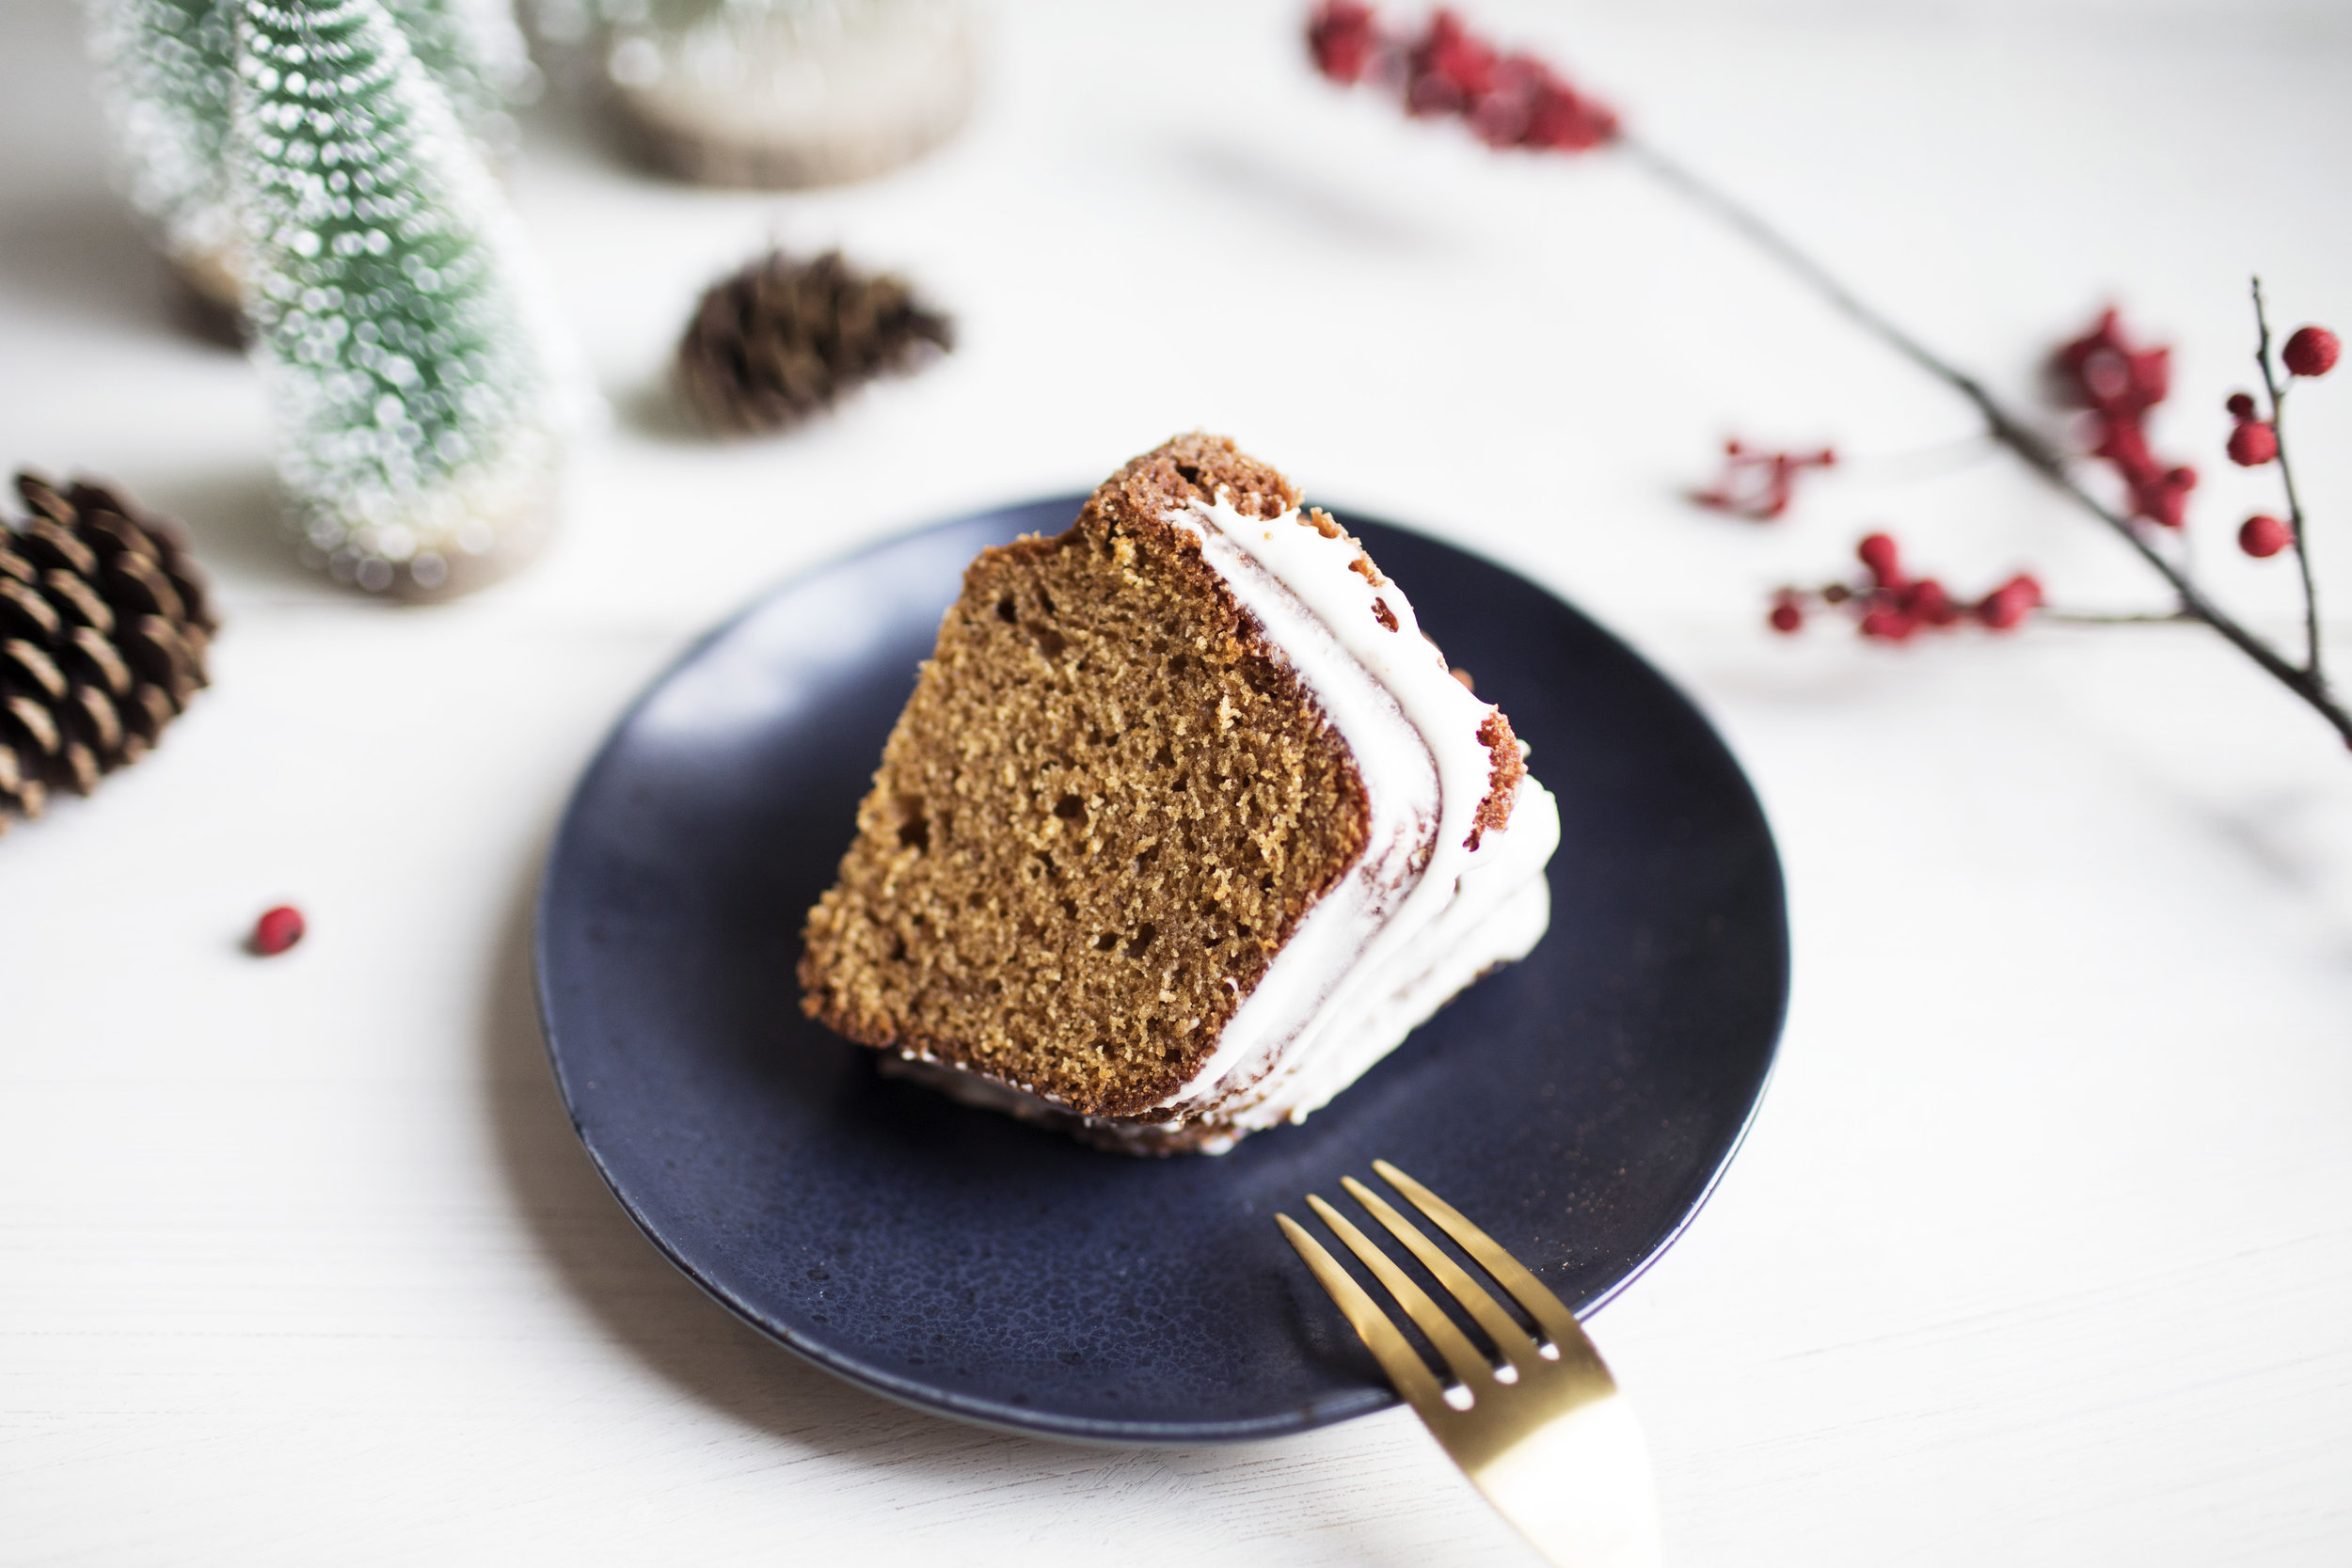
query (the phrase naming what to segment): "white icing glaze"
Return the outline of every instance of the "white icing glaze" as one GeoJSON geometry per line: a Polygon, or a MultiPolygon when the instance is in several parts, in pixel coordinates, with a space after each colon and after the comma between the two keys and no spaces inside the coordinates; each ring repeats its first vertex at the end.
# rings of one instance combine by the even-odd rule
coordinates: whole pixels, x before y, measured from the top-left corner
{"type": "MultiPolygon", "coordinates": [[[[1203,559],[1265,632],[1349,748],[1367,795],[1369,828],[1364,852],[1301,918],[1193,1077],[1142,1123],[1090,1122],[1112,1134],[1175,1131],[1195,1118],[1247,1131],[1304,1118],[1360,1076],[1454,994],[1490,968],[1526,956],[1548,927],[1550,904],[1544,870],[1559,840],[1556,802],[1531,776],[1518,781],[1506,827],[1486,830],[1474,851],[1467,842],[1491,783],[1492,754],[1478,732],[1495,710],[1458,683],[1394,583],[1376,585],[1354,566],[1363,554],[1345,535],[1327,536],[1294,510],[1269,521],[1239,514],[1221,494],[1214,506],[1194,502],[1164,519],[1199,542],[1203,559]]],[[[1070,1113],[1060,1102],[1025,1088],[975,1078],[957,1097],[1016,1114],[1070,1113]]],[[[1221,1153],[1235,1135],[1221,1132],[1199,1147],[1221,1153]]],[[[932,1075],[972,1076],[936,1063],[932,1075]]]]}
{"type": "MultiPolygon", "coordinates": [[[[1415,884],[1443,832],[1442,771],[1426,736],[1366,661],[1356,656],[1326,617],[1265,568],[1216,511],[1200,508],[1197,516],[1172,512],[1166,519],[1199,540],[1203,557],[1292,668],[1348,746],[1366,792],[1369,824],[1364,852],[1305,915],[1189,1082],[1166,1103],[1180,1119],[1225,1097],[1219,1087],[1239,1074],[1259,1078],[1272,1066],[1272,1053],[1306,1027],[1363,951],[1366,934],[1385,924],[1415,884]]],[[[1291,513],[1273,523],[1244,517],[1221,501],[1220,511],[1243,530],[1288,529],[1324,545],[1343,547],[1336,569],[1368,593],[1370,584],[1345,568],[1359,551],[1339,539],[1327,540],[1291,513]]],[[[1457,697],[1470,700],[1428,642],[1416,636],[1457,697]]],[[[1383,638],[1394,638],[1374,619],[1368,600],[1359,610],[1366,626],[1383,638]]]]}
{"type": "Polygon", "coordinates": [[[1559,841],[1556,803],[1531,777],[1519,781],[1507,827],[1485,832],[1475,851],[1467,843],[1491,783],[1492,752],[1478,734],[1494,709],[1457,682],[1400,590],[1355,569],[1363,552],[1343,533],[1327,536],[1294,510],[1269,521],[1242,515],[1221,495],[1214,507],[1196,503],[1166,519],[1202,540],[1203,557],[1268,632],[1355,755],[1375,822],[1427,806],[1418,785],[1434,764],[1439,800],[1424,863],[1400,878],[1370,853],[1309,911],[1221,1035],[1216,1051],[1168,1105],[1179,1117],[1195,1114],[1250,1129],[1303,1118],[1368,1069],[1456,991],[1488,968],[1525,956],[1549,926],[1549,893],[1542,873],[1559,841]],[[1416,774],[1378,714],[1409,723],[1426,760],[1416,774]],[[1344,694],[1369,677],[1390,701],[1373,714],[1344,694]],[[1311,636],[1295,628],[1302,614],[1317,627],[1311,636]]]}

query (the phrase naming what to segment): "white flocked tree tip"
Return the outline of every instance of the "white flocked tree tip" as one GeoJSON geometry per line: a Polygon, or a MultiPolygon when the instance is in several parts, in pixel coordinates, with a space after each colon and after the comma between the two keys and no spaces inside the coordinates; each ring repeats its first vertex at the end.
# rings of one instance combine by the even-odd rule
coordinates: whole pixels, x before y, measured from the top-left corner
{"type": "Polygon", "coordinates": [[[305,560],[364,590],[434,598],[482,585],[529,560],[549,532],[569,412],[567,357],[524,256],[515,223],[475,145],[381,0],[239,0],[228,164],[245,258],[245,309],[270,391],[293,525],[305,560]]]}

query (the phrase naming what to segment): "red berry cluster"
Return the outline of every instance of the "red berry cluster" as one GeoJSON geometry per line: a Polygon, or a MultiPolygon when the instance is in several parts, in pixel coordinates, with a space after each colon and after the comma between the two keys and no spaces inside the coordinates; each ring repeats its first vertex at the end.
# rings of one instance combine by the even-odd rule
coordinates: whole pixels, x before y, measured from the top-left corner
{"type": "MultiPolygon", "coordinates": [[[[2234,424],[2226,445],[2231,459],[2241,467],[2259,467],[2281,458],[2275,404],[2271,420],[2261,420],[2255,398],[2243,390],[2228,397],[2225,406],[2234,424]]],[[[2324,327],[2305,325],[2288,337],[2280,356],[2290,377],[2317,378],[2334,368],[2342,349],[2336,335],[2324,327]]],[[[2238,544],[2245,554],[2261,560],[2278,556],[2296,542],[2294,527],[2267,513],[2248,516],[2238,531],[2238,544]]],[[[2273,387],[2274,397],[2283,397],[2283,389],[2273,387]]]]}
{"type": "Polygon", "coordinates": [[[2194,467],[2161,464],[2149,446],[2145,426],[2148,415],[2169,394],[2169,350],[2161,347],[2136,350],[2125,338],[2116,310],[2106,309],[2089,333],[2059,347],[2052,367],[2063,402],[2090,411],[2092,453],[2111,465],[2130,493],[2133,515],[2172,530],[2185,526],[2186,499],[2198,480],[2194,467]]]}
{"type": "Polygon", "coordinates": [[[1406,110],[1416,116],[1462,118],[1487,145],[1577,152],[1602,147],[1615,138],[1619,126],[1614,111],[1573,87],[1541,59],[1524,53],[1506,53],[1469,30],[1454,11],[1439,8],[1419,37],[1384,31],[1371,8],[1352,0],[1326,0],[1311,13],[1307,41],[1317,70],[1331,80],[1349,86],[1371,78],[1399,85],[1406,110]]]}
{"type": "Polygon", "coordinates": [[[1767,621],[1772,629],[1788,635],[1804,626],[1808,602],[1843,610],[1856,620],[1861,636],[1901,643],[1922,630],[1948,630],[1971,622],[1995,631],[2012,630],[2043,602],[2042,587],[2032,575],[2017,574],[1975,602],[1956,601],[1939,580],[1931,577],[1913,578],[1904,573],[1897,542],[1884,532],[1873,532],[1859,542],[1855,554],[1869,574],[1862,583],[1832,583],[1810,593],[1788,586],[1775,593],[1767,621]]]}
{"type": "Polygon", "coordinates": [[[1837,460],[1834,449],[1824,448],[1811,454],[1750,448],[1735,437],[1724,442],[1724,465],[1712,485],[1691,493],[1691,499],[1698,505],[1752,520],[1772,521],[1784,515],[1793,500],[1798,479],[1807,469],[1834,467],[1837,460]]]}

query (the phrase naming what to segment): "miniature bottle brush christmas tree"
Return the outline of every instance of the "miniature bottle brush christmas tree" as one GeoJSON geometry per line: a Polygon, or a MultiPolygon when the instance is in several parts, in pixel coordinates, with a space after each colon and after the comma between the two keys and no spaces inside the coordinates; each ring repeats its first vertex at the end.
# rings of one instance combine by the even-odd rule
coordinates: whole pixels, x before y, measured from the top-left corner
{"type": "MultiPolygon", "coordinates": [[[[128,194],[180,278],[205,309],[232,319],[239,303],[240,271],[226,164],[238,12],[237,0],[87,0],[101,98],[115,126],[128,194]]],[[[423,67],[445,90],[467,131],[494,157],[511,153],[516,133],[507,109],[534,93],[538,80],[508,0],[389,0],[388,8],[423,67]]]]}
{"type": "Polygon", "coordinates": [[[215,309],[233,309],[238,289],[231,251],[234,230],[222,166],[233,61],[235,19],[222,0],[90,0],[91,48],[98,61],[101,98],[114,122],[130,200],[154,229],[156,242],[190,291],[215,309]]]}
{"type": "Polygon", "coordinates": [[[502,575],[533,554],[549,528],[566,417],[558,341],[524,272],[510,218],[480,156],[381,0],[238,0],[234,83],[227,159],[246,263],[245,307],[272,397],[283,475],[305,559],[367,590],[425,598],[461,593],[502,575]]]}

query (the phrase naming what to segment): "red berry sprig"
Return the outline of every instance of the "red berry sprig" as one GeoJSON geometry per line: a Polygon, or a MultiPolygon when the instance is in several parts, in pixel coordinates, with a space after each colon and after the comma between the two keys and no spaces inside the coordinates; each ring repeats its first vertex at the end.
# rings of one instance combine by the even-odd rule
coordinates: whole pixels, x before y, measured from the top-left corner
{"type": "Polygon", "coordinates": [[[2132,500],[2131,515],[2171,530],[2185,526],[2186,501],[2199,478],[2193,467],[2163,464],[2153,453],[2145,430],[2148,417],[2169,394],[2169,348],[2135,348],[2126,337],[2118,311],[2109,308],[2086,334],[2060,346],[2051,367],[2062,402],[2090,412],[2090,454],[2107,463],[2122,480],[2132,500]]]}
{"type": "MultiPolygon", "coordinates": [[[[1490,146],[1580,152],[1608,146],[1692,207],[1740,235],[1848,320],[1963,399],[1981,416],[1987,436],[2124,542],[2177,595],[2174,614],[2121,618],[2203,623],[2312,708],[2352,745],[2352,705],[2339,699],[2323,674],[2318,617],[2306,531],[2280,421],[2281,366],[2288,380],[2328,373],[2342,354],[2336,335],[2317,325],[2300,328],[2280,346],[2276,365],[2258,279],[2253,289],[2266,413],[2233,398],[2230,456],[2249,467],[2276,464],[2286,500],[2283,518],[2249,517],[2238,532],[2249,553],[2294,551],[2303,576],[2306,649],[2299,663],[2240,621],[2201,587],[2182,552],[2163,546],[2158,530],[2183,530],[2197,471],[2158,458],[2148,438],[2147,419],[2170,390],[2168,351],[2134,345],[2112,310],[2054,355],[2051,368],[2065,402],[2087,412],[2087,451],[2115,472],[2128,499],[2119,506],[2080,483],[2070,456],[1977,377],[1881,312],[1755,209],[1623,128],[1616,115],[1532,55],[1502,52],[1441,8],[1419,33],[1387,30],[1362,0],[1317,0],[1306,38],[1317,71],[1335,83],[1378,85],[1415,116],[1459,118],[1490,146]]],[[[1836,585],[1810,595],[1790,588],[1775,597],[1769,618],[1778,631],[1800,630],[1812,600],[1855,606],[1866,634],[1899,641],[1923,627],[1975,622],[1996,631],[2018,626],[2040,602],[2039,586],[2022,575],[1973,607],[1952,605],[1938,585],[1836,585]]],[[[1794,471],[1774,474],[1767,462],[1752,493],[1725,479],[1692,499],[1745,516],[1779,516],[1794,493],[1794,471]]]]}
{"type": "Polygon", "coordinates": [[[1691,492],[1691,499],[1700,506],[1753,520],[1769,521],[1782,517],[1794,499],[1798,480],[1806,470],[1835,467],[1837,453],[1830,447],[1807,453],[1751,448],[1736,438],[1725,440],[1724,466],[1711,485],[1691,492]]]}
{"type": "MultiPolygon", "coordinates": [[[[2284,384],[2273,374],[2268,356],[2269,331],[2262,314],[2259,283],[2256,292],[2259,338],[2256,357],[2270,402],[2270,417],[2265,420],[2251,393],[2233,391],[2225,405],[2234,424],[2226,445],[2230,458],[2240,466],[2253,467],[2278,463],[2288,501],[2290,520],[2265,514],[2251,515],[2241,525],[2237,537],[2242,552],[2256,559],[2269,559],[2301,546],[2301,515],[2281,443],[2279,420],[2284,399],[2295,379],[2322,377],[2334,368],[2340,356],[2341,343],[2332,330],[2307,325],[2289,336],[2278,356],[2287,374],[2284,384]]],[[[2317,669],[2317,614],[2311,603],[2312,584],[2306,562],[2305,583],[2311,665],[2317,669]]]]}
{"type": "Polygon", "coordinates": [[[1775,591],[1767,619],[1772,630],[1790,635],[1804,628],[1810,605],[1843,611],[1855,621],[1860,636],[1900,644],[1920,632],[1949,630],[1972,623],[1993,631],[2012,631],[2044,602],[2041,584],[2032,575],[2019,572],[1976,601],[1956,601],[1940,580],[1932,577],[1912,578],[1903,570],[1899,547],[1889,534],[1875,531],[1859,541],[1855,553],[1868,576],[1858,582],[1834,582],[1810,592],[1787,586],[1775,591]]]}
{"type": "Polygon", "coordinates": [[[1319,73],[1343,86],[1371,81],[1395,87],[1407,112],[1417,117],[1459,118],[1489,147],[1570,152],[1592,150],[1617,139],[1619,121],[1610,107],[1579,90],[1541,59],[1525,53],[1506,52],[1470,31],[1452,9],[1438,8],[1420,34],[1384,30],[1372,8],[1354,0],[1325,0],[1311,14],[1308,30],[1309,52],[1319,73]]]}

